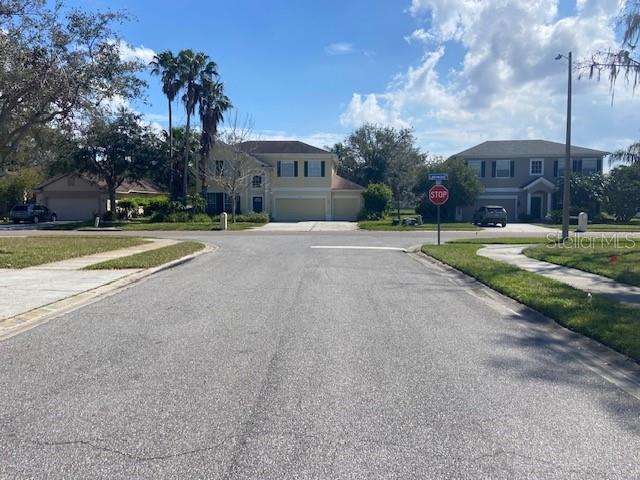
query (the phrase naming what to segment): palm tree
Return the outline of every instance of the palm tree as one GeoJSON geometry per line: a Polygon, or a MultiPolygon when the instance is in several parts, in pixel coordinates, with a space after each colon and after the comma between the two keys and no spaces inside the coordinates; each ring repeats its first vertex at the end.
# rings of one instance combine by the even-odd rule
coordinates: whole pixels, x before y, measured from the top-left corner
{"type": "MultiPolygon", "coordinates": [[[[180,71],[180,80],[185,92],[182,98],[186,110],[187,120],[186,118],[185,138],[189,138],[191,125],[190,121],[199,100],[199,93],[201,89],[201,84],[199,83],[203,78],[212,79],[217,76],[217,65],[205,54],[200,52],[196,53],[189,49],[179,52],[178,57],[178,63],[180,71]]],[[[186,200],[188,193],[189,150],[185,142],[184,151],[183,180],[182,193],[186,200]]]]}
{"type": "Polygon", "coordinates": [[[200,143],[201,147],[201,156],[199,172],[201,176],[201,187],[204,194],[206,187],[207,166],[209,158],[209,154],[217,136],[218,128],[219,124],[224,121],[224,112],[232,107],[231,101],[224,93],[224,86],[222,82],[204,77],[201,81],[199,104],[199,113],[202,131],[200,143]]]}
{"type": "Polygon", "coordinates": [[[636,142],[623,149],[619,150],[611,154],[609,158],[610,164],[618,161],[629,164],[640,164],[640,142],[636,142]]]}
{"type": "Polygon", "coordinates": [[[151,74],[160,76],[162,84],[162,90],[166,97],[168,102],[168,107],[169,123],[168,127],[169,137],[170,174],[169,187],[172,198],[175,198],[174,172],[173,149],[173,132],[172,103],[182,87],[181,80],[179,74],[180,73],[178,59],[171,51],[167,50],[154,56],[153,60],[149,65],[151,69],[151,74]]]}

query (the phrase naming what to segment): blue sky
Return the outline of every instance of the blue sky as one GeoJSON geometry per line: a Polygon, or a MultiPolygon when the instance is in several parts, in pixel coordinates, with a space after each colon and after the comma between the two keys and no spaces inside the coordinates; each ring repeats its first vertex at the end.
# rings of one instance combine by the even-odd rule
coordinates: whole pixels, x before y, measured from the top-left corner
{"type": "MultiPolygon", "coordinates": [[[[445,156],[487,139],[538,138],[561,141],[564,137],[565,80],[566,64],[552,60],[557,52],[572,49],[579,59],[595,49],[615,45],[613,23],[619,0],[357,0],[235,1],[91,0],[82,2],[85,7],[126,9],[135,19],[121,27],[122,37],[131,45],[132,53],[144,58],[162,50],[188,48],[204,51],[217,62],[228,93],[240,113],[252,116],[256,133],[263,138],[298,138],[320,146],[339,140],[364,121],[401,127],[412,126],[422,148],[445,156]]],[[[611,108],[607,82],[575,81],[574,143],[611,150],[639,137],[635,113],[640,103],[623,84],[618,87],[617,101],[611,108]]],[[[165,125],[166,105],[156,79],[149,78],[148,105],[133,104],[151,120],[165,125]]]]}

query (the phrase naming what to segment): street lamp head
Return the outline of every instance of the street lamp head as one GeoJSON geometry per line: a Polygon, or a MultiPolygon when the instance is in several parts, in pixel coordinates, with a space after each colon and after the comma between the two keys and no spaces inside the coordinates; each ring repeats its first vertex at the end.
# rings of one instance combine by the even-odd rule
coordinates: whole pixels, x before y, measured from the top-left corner
{"type": "Polygon", "coordinates": [[[555,58],[555,60],[559,60],[564,57],[563,56],[562,54],[558,54],[555,58]]]}

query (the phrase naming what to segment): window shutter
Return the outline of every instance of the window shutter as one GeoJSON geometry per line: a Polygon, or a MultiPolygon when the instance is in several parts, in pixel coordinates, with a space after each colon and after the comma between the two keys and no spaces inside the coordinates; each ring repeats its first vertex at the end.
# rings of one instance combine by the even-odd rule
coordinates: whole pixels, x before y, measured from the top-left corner
{"type": "Polygon", "coordinates": [[[294,161],[294,177],[298,177],[298,161],[294,161]]]}
{"type": "Polygon", "coordinates": [[[554,177],[558,177],[558,160],[554,160],[554,177]]]}
{"type": "Polygon", "coordinates": [[[321,177],[325,177],[325,161],[321,161],[321,177]]]}
{"type": "Polygon", "coordinates": [[[304,161],[304,177],[308,177],[308,161],[304,161]]]}
{"type": "Polygon", "coordinates": [[[485,164],[486,162],[483,160],[481,163],[481,177],[484,178],[486,173],[486,169],[485,164]]]}
{"type": "Polygon", "coordinates": [[[492,161],[492,177],[496,177],[496,161],[492,161]]]}
{"type": "Polygon", "coordinates": [[[577,172],[578,168],[578,160],[574,159],[572,161],[572,170],[573,172],[577,172]]]}
{"type": "Polygon", "coordinates": [[[511,160],[510,163],[510,177],[514,177],[515,171],[515,161],[511,160]]]}
{"type": "Polygon", "coordinates": [[[597,172],[602,172],[602,158],[598,158],[597,161],[597,172]]]}
{"type": "Polygon", "coordinates": [[[281,161],[277,161],[277,177],[280,177],[281,175],[281,161]]]}
{"type": "Polygon", "coordinates": [[[578,170],[577,168],[578,173],[582,173],[582,159],[579,159],[578,162],[578,170]]]}

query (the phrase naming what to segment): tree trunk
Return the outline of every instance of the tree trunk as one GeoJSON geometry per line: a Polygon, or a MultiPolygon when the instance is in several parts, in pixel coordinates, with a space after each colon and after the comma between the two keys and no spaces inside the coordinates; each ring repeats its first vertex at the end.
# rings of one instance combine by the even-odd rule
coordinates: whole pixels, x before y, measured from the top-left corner
{"type": "Polygon", "coordinates": [[[400,220],[400,200],[398,196],[397,201],[397,216],[399,222],[400,220]]]}
{"type": "Polygon", "coordinates": [[[169,190],[171,199],[175,201],[175,190],[174,169],[173,146],[172,116],[172,105],[171,100],[168,100],[169,127],[169,139],[170,167],[169,190]]]}
{"type": "Polygon", "coordinates": [[[109,186],[108,188],[110,211],[112,211],[114,216],[112,220],[116,220],[116,188],[112,186],[109,186]]]}
{"type": "Polygon", "coordinates": [[[232,223],[236,224],[236,197],[235,192],[234,190],[231,197],[232,215],[232,223]]]}
{"type": "Polygon", "coordinates": [[[188,173],[189,155],[190,125],[190,116],[191,115],[187,114],[186,126],[185,131],[185,140],[184,144],[185,154],[183,172],[183,180],[182,193],[184,198],[184,202],[186,202],[186,198],[188,194],[188,173]]]}

